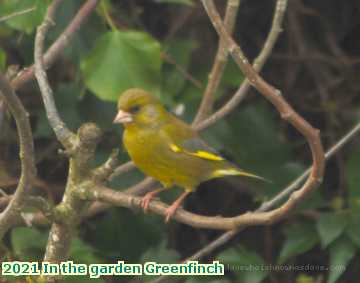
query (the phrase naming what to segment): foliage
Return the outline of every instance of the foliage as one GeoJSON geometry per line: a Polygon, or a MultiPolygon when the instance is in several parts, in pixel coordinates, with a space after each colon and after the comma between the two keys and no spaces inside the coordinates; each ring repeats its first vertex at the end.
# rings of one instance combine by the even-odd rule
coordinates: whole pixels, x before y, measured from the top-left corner
{"type": "MultiPolygon", "coordinates": [[[[49,73],[60,115],[71,129],[76,130],[83,122],[92,121],[98,124],[104,132],[104,137],[96,154],[94,164],[101,164],[115,147],[122,149],[118,159],[125,161],[129,159],[121,146],[121,129],[112,125],[118,94],[131,87],[141,87],[157,95],[171,112],[180,106],[185,108],[179,117],[188,122],[192,121],[201,100],[218,42],[205,15],[198,12],[198,1],[182,0],[120,1],[112,0],[97,10],[81,28],[49,73]],[[200,14],[199,19],[183,23],[173,16],[180,11],[200,14]],[[178,32],[177,21],[184,25],[178,32]],[[194,80],[200,82],[201,86],[194,84],[194,80]]],[[[271,230],[272,244],[267,244],[273,255],[268,259],[262,246],[264,233],[244,234],[222,250],[210,255],[211,260],[218,260],[225,265],[226,276],[219,278],[199,277],[179,278],[187,283],[214,282],[228,283],[233,282],[287,282],[281,274],[272,271],[269,266],[323,266],[327,269],[308,272],[299,269],[291,278],[296,283],[316,283],[325,278],[327,283],[342,282],[342,276],[360,276],[352,265],[360,251],[360,189],[360,146],[355,143],[344,151],[335,165],[330,163],[326,177],[325,183],[297,208],[290,217],[271,230]],[[340,205],[330,205],[340,198],[340,205]]],[[[239,202],[250,209],[271,198],[303,172],[309,162],[309,154],[303,139],[282,121],[271,105],[252,92],[244,102],[226,118],[201,133],[208,142],[225,156],[243,168],[270,179],[272,183],[264,184],[236,179],[224,180],[221,186],[231,186],[217,199],[212,189],[213,183],[209,182],[197,194],[204,198],[210,192],[210,203],[220,203],[226,209],[215,214],[224,214],[230,202],[230,213],[235,212],[239,202]]],[[[71,249],[71,259],[78,263],[113,262],[119,259],[135,263],[149,260],[166,263],[176,263],[206,245],[218,233],[211,231],[200,231],[176,224],[165,225],[160,217],[127,210],[113,208],[85,221],[79,228],[71,249]]],[[[36,187],[32,193],[39,193],[56,202],[60,200],[66,180],[67,163],[54,151],[58,146],[47,119],[37,87],[29,84],[17,92],[30,114],[38,157],[39,177],[45,184],[45,188],[36,187]]],[[[37,0],[5,0],[0,2],[0,17],[34,7],[32,11],[0,23],[0,70],[5,71],[12,63],[24,68],[33,62],[33,46],[35,29],[42,20],[49,1],[37,0]]],[[[355,102],[342,109],[343,98],[333,101],[338,115],[318,101],[307,102],[309,98],[285,93],[290,102],[321,129],[327,129],[323,136],[326,145],[334,143],[330,136],[338,138],[358,119],[359,108],[355,102]],[[312,113],[311,106],[319,108],[323,116],[312,113]]],[[[48,228],[16,227],[10,232],[4,245],[0,250],[0,259],[33,261],[42,259],[48,235],[48,228]]],[[[0,129],[10,129],[10,135],[0,135],[0,164],[11,164],[8,169],[15,179],[20,169],[15,157],[16,132],[10,119],[1,119],[0,129]]],[[[223,106],[244,80],[244,76],[230,59],[215,98],[215,109],[223,106]]],[[[58,14],[56,26],[52,30],[48,44],[56,39],[82,4],[78,1],[64,1],[58,14]]],[[[110,185],[116,189],[121,190],[141,180],[143,175],[137,171],[132,171],[112,181],[110,185]]],[[[187,209],[211,214],[213,209],[207,202],[197,203],[192,202],[187,209]]],[[[93,282],[124,282],[132,278],[100,278],[93,282]]],[[[86,282],[87,277],[68,277],[65,282],[86,282]]],[[[278,71],[270,61],[266,77],[278,71]]],[[[287,83],[284,78],[277,78],[276,85],[281,87],[287,83]]],[[[240,18],[237,29],[246,25],[240,18]]],[[[148,276],[142,281],[148,282],[155,278],[148,276]]],[[[253,30],[247,25],[252,34],[257,34],[259,30],[253,30]]],[[[0,176],[0,189],[4,181],[0,176]]]]}

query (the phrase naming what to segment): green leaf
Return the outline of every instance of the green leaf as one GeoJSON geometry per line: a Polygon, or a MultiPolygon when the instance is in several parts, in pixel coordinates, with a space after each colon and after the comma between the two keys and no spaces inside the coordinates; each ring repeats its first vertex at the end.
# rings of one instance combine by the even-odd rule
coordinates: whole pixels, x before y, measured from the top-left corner
{"type": "Polygon", "coordinates": [[[120,93],[129,88],[137,87],[142,88],[156,94],[159,92],[161,63],[160,55],[161,53],[160,44],[147,33],[135,31],[113,31],[105,34],[96,41],[95,46],[88,56],[82,61],[81,66],[86,86],[97,96],[102,99],[110,101],[116,101],[120,93]]]}
{"type": "Polygon", "coordinates": [[[358,150],[356,151],[352,152],[347,161],[346,166],[346,174],[348,185],[348,192],[349,202],[350,206],[356,208],[360,208],[360,176],[359,172],[360,164],[360,151],[358,150]]]}
{"type": "MultiPolygon", "coordinates": [[[[61,84],[55,92],[55,95],[54,95],[59,113],[61,117],[70,129],[76,130],[81,124],[82,120],[79,114],[79,110],[77,109],[80,90],[78,86],[74,84],[61,84]]],[[[53,132],[49,124],[46,114],[45,110],[41,110],[39,114],[39,119],[35,133],[36,137],[46,137],[50,136],[53,132]]]]}
{"type": "Polygon", "coordinates": [[[335,212],[331,213],[322,213],[316,223],[317,230],[319,234],[321,242],[323,248],[325,248],[332,242],[338,238],[344,231],[348,221],[348,214],[343,212],[335,212]]]}
{"type": "Polygon", "coordinates": [[[268,275],[268,271],[265,270],[261,267],[266,264],[262,257],[255,252],[242,247],[238,249],[229,249],[221,253],[217,258],[225,267],[225,270],[232,271],[236,274],[237,282],[250,283],[259,283],[268,275]]]}
{"type": "Polygon", "coordinates": [[[142,256],[141,262],[156,261],[154,262],[161,263],[176,263],[180,258],[178,253],[174,250],[170,249],[166,247],[166,241],[161,241],[160,244],[154,247],[149,248],[142,256]]]}
{"type": "Polygon", "coordinates": [[[342,236],[330,245],[330,266],[329,275],[327,283],[335,283],[341,275],[345,270],[350,261],[354,256],[356,252],[356,247],[348,237],[342,236]]]}
{"type": "Polygon", "coordinates": [[[157,221],[155,225],[153,220],[160,221],[162,220],[157,217],[144,217],[142,213],[135,214],[135,213],[126,209],[112,209],[107,212],[106,217],[102,217],[93,221],[93,229],[86,233],[91,234],[91,242],[95,244],[97,250],[101,252],[103,256],[108,258],[112,261],[117,260],[120,254],[122,260],[129,262],[139,262],[139,259],[144,252],[149,248],[149,246],[157,244],[160,240],[163,233],[162,228],[157,221]]]}
{"type": "Polygon", "coordinates": [[[228,63],[227,63],[224,71],[223,78],[221,84],[222,87],[228,86],[235,87],[239,87],[239,85],[243,82],[244,78],[244,76],[242,72],[240,70],[237,65],[234,61],[230,59],[230,56],[229,57],[230,61],[229,59],[228,63]]]}
{"type": "Polygon", "coordinates": [[[169,63],[164,65],[163,72],[162,100],[165,101],[173,96],[175,96],[181,92],[187,81],[183,74],[181,74],[179,70],[176,66],[178,66],[184,70],[187,70],[190,64],[191,55],[193,51],[197,46],[197,44],[194,40],[174,39],[165,46],[166,52],[171,58],[174,62],[174,64],[169,63]]]}
{"type": "Polygon", "coordinates": [[[94,263],[102,263],[101,258],[95,255],[96,252],[94,248],[79,238],[76,238],[72,240],[72,242],[70,250],[70,256],[72,260],[77,263],[89,264],[94,263]]]}
{"type": "Polygon", "coordinates": [[[356,244],[359,249],[360,247],[360,213],[358,212],[352,212],[349,217],[349,222],[346,228],[346,233],[349,238],[356,244]]]}
{"type": "MultiPolygon", "coordinates": [[[[180,258],[179,254],[174,250],[170,249],[166,247],[166,241],[162,241],[161,243],[156,246],[150,248],[143,254],[140,262],[144,264],[146,262],[151,262],[151,261],[159,263],[166,263],[166,264],[179,262],[180,258]]],[[[154,278],[155,277],[148,275],[146,275],[141,278],[144,282],[151,282],[154,278]]],[[[174,278],[176,277],[171,277],[174,278]]]]}
{"type": "MultiPolygon", "coordinates": [[[[102,259],[96,255],[96,252],[94,248],[79,238],[72,239],[70,250],[70,259],[74,261],[74,263],[78,263],[85,264],[89,265],[93,263],[105,263],[102,259]]],[[[68,283],[84,283],[89,281],[88,276],[64,276],[63,281],[61,282],[68,283]]],[[[91,279],[91,282],[98,283],[105,283],[105,281],[99,278],[91,279]]]]}
{"type": "Polygon", "coordinates": [[[5,69],[6,61],[6,54],[3,49],[0,48],[0,70],[4,70],[5,69]]]}
{"type": "Polygon", "coordinates": [[[13,17],[6,21],[6,24],[10,27],[17,30],[23,31],[28,34],[32,33],[37,26],[42,22],[47,6],[48,1],[42,0],[29,0],[25,1],[21,0],[3,0],[1,3],[1,7],[0,16],[4,16],[8,15],[29,9],[36,8],[29,12],[13,17]]]}
{"type": "Polygon", "coordinates": [[[278,261],[281,264],[290,258],[303,253],[313,248],[319,241],[315,226],[309,222],[299,222],[301,223],[296,223],[288,227],[285,232],[286,236],[286,239],[279,256],[278,261]]]}
{"type": "Polygon", "coordinates": [[[39,231],[35,228],[22,227],[18,227],[11,231],[11,241],[14,253],[19,259],[29,261],[40,260],[44,252],[47,240],[47,234],[43,233],[39,231]]]}
{"type": "Polygon", "coordinates": [[[235,158],[241,168],[271,180],[273,183],[258,184],[262,189],[260,193],[268,197],[270,197],[278,193],[279,187],[285,186],[302,172],[302,168],[301,164],[293,162],[291,145],[283,140],[280,134],[280,130],[275,119],[275,113],[268,104],[261,102],[244,107],[241,112],[234,112],[225,120],[228,125],[226,132],[222,126],[215,125],[210,130],[223,145],[223,147],[229,154],[235,158]]]}
{"type": "Polygon", "coordinates": [[[320,283],[324,280],[322,280],[322,276],[317,276],[319,277],[315,278],[306,274],[303,273],[299,275],[296,278],[296,283],[320,283]]]}

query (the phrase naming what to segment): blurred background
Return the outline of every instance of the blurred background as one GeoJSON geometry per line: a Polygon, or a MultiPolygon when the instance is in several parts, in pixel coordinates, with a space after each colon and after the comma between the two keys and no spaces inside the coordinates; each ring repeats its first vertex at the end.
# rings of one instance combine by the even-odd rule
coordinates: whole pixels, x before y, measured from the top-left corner
{"type": "MultiPolygon", "coordinates": [[[[119,92],[131,87],[141,87],[156,94],[167,107],[189,123],[193,120],[205,89],[218,44],[218,38],[201,4],[194,0],[103,0],[48,72],[60,114],[70,128],[75,131],[82,123],[90,121],[97,123],[104,133],[93,164],[98,165],[106,160],[112,149],[121,147],[119,157],[124,162],[129,159],[121,145],[121,128],[112,124],[119,92]]],[[[357,282],[360,275],[360,144],[357,136],[328,161],[323,184],[287,218],[270,227],[250,227],[202,261],[220,260],[225,266],[226,276],[219,278],[192,277],[170,278],[167,282],[240,282],[244,283],[277,282],[315,283],[357,282]]],[[[315,127],[320,129],[324,148],[328,149],[360,121],[360,1],[321,0],[315,1],[291,0],[284,18],[283,31],[262,72],[264,78],[282,91],[289,104],[315,127]]],[[[281,191],[311,164],[311,156],[305,139],[293,128],[281,119],[275,109],[252,88],[235,111],[202,132],[203,137],[226,157],[243,168],[272,180],[271,184],[237,178],[218,179],[203,184],[185,202],[185,209],[198,214],[232,216],[254,209],[281,191]]],[[[166,226],[162,217],[121,208],[110,208],[85,220],[75,232],[76,238],[72,244],[71,259],[78,263],[113,263],[122,260],[133,263],[141,263],[149,260],[164,263],[174,263],[191,255],[221,235],[219,231],[196,229],[174,222],[166,226]]],[[[37,84],[32,80],[16,91],[30,115],[35,141],[38,180],[31,194],[44,196],[55,204],[61,200],[68,170],[67,159],[57,153],[60,147],[48,123],[37,84]]],[[[10,76],[17,67],[21,69],[32,64],[35,27],[41,23],[49,0],[1,0],[0,5],[0,69],[10,76]],[[9,19],[2,17],[27,9],[31,11],[9,19]]],[[[276,1],[242,0],[233,36],[252,62],[261,49],[270,27],[276,1]]],[[[0,188],[10,195],[16,186],[20,172],[17,135],[14,122],[4,104],[0,100],[0,188]]],[[[49,229],[46,225],[39,227],[17,227],[8,232],[0,249],[0,260],[42,260],[49,229]]],[[[230,57],[216,96],[215,109],[221,107],[236,91],[244,77],[230,57]]],[[[55,27],[48,33],[48,46],[56,39],[74,16],[84,1],[63,1],[58,10],[55,27]]],[[[143,175],[135,169],[114,179],[109,185],[116,190],[123,190],[143,179],[143,175]]],[[[103,277],[92,282],[151,282],[155,277],[103,277]]],[[[182,190],[172,190],[161,195],[161,199],[169,204],[182,190]]],[[[87,282],[87,277],[67,278],[64,282],[87,282]]],[[[217,0],[217,7],[223,16],[226,2],[217,0]]],[[[0,197],[0,211],[5,209],[0,197]]]]}

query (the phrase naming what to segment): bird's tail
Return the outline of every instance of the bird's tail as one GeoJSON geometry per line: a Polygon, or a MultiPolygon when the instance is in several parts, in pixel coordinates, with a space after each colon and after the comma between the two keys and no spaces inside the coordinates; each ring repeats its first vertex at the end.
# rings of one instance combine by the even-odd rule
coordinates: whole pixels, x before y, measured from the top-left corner
{"type": "Polygon", "coordinates": [[[227,176],[234,176],[238,175],[239,176],[244,176],[261,180],[266,182],[270,182],[271,184],[271,181],[257,175],[253,174],[249,172],[243,171],[245,170],[240,169],[233,165],[231,165],[227,168],[224,168],[218,169],[213,172],[213,178],[215,178],[227,176]]]}

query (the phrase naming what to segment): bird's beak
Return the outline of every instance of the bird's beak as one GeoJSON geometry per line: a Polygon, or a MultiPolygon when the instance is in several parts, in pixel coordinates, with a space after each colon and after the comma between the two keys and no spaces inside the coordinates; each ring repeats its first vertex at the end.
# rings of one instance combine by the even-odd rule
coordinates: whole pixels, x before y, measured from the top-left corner
{"type": "Polygon", "coordinates": [[[129,123],[133,121],[132,115],[129,113],[122,110],[119,110],[116,116],[113,121],[114,125],[116,123],[129,123]]]}

